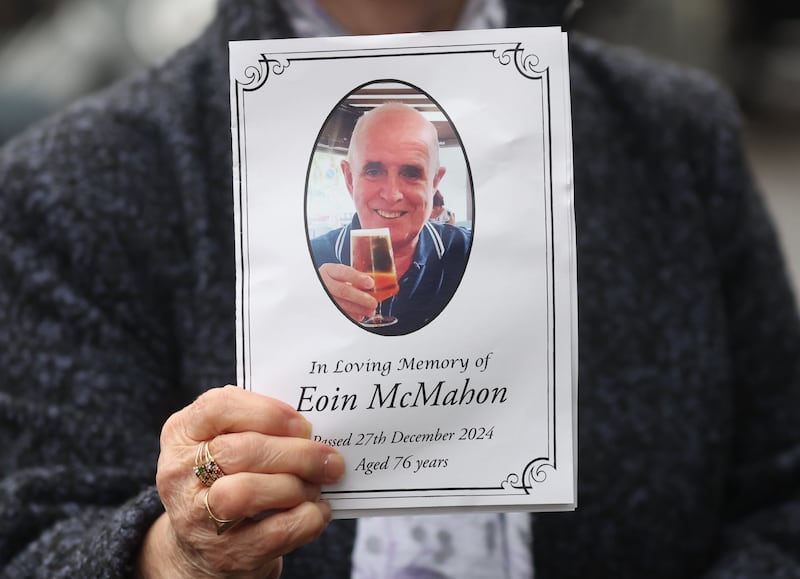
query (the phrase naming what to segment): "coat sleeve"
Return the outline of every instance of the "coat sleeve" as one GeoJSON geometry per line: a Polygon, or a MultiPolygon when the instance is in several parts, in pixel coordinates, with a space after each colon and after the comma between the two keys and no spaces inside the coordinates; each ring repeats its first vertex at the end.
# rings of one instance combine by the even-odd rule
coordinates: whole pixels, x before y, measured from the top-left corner
{"type": "Polygon", "coordinates": [[[160,294],[157,265],[129,232],[159,233],[148,224],[151,216],[132,191],[163,190],[166,184],[154,168],[159,163],[146,126],[129,126],[122,118],[110,118],[93,100],[24,135],[0,150],[0,441],[0,577],[129,577],[143,534],[163,510],[153,484],[160,426],[174,404],[174,378],[169,361],[175,347],[167,329],[171,313],[167,296],[160,294]]]}
{"type": "Polygon", "coordinates": [[[720,286],[726,306],[735,411],[734,435],[730,456],[730,475],[723,503],[723,517],[718,556],[706,574],[707,579],[767,577],[800,577],[800,328],[795,300],[769,216],[754,186],[742,148],[737,108],[728,94],[717,94],[714,102],[721,121],[707,127],[711,146],[694,162],[708,190],[707,211],[712,240],[718,257],[720,286]]]}

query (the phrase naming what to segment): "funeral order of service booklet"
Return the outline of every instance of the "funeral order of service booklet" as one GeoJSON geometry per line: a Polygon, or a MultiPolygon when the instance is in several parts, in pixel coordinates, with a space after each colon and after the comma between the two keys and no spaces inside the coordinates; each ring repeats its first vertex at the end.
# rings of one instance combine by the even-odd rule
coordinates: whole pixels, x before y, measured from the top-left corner
{"type": "Polygon", "coordinates": [[[283,400],[305,415],[313,425],[313,437],[338,448],[348,468],[340,483],[322,488],[337,517],[452,510],[568,510],[576,507],[577,304],[570,101],[566,34],[556,27],[371,36],[231,42],[230,48],[237,285],[237,365],[239,386],[283,400]]]}

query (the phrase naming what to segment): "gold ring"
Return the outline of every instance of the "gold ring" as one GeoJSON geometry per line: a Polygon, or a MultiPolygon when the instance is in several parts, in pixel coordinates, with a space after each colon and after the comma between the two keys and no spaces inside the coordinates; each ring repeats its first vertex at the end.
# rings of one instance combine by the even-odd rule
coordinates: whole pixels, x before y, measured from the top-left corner
{"type": "Polygon", "coordinates": [[[216,463],[210,452],[208,442],[204,441],[198,447],[195,459],[195,464],[193,468],[193,472],[203,485],[210,487],[218,479],[225,475],[221,468],[216,463]]]}
{"type": "Polygon", "coordinates": [[[205,509],[209,518],[214,524],[216,529],[217,535],[220,535],[236,526],[238,524],[243,520],[242,518],[234,519],[221,519],[214,515],[208,503],[208,497],[210,493],[210,489],[208,489],[204,496],[204,503],[205,509]]]}

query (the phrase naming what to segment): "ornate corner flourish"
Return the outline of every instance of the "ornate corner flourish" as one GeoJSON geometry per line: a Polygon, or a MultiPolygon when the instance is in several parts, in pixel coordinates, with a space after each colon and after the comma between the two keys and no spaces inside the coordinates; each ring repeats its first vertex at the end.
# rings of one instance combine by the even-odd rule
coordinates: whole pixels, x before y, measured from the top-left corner
{"type": "Polygon", "coordinates": [[[280,75],[290,66],[291,60],[284,58],[268,58],[266,54],[262,54],[257,64],[246,67],[243,73],[245,80],[238,80],[237,82],[243,91],[250,92],[260,89],[266,82],[271,74],[280,75]]]}
{"type": "Polygon", "coordinates": [[[530,495],[530,489],[533,487],[534,483],[539,484],[543,483],[547,480],[548,470],[555,470],[555,465],[550,458],[544,457],[535,459],[526,465],[522,474],[512,473],[507,476],[506,480],[501,483],[502,490],[521,490],[530,495]]]}
{"type": "Polygon", "coordinates": [[[493,56],[501,65],[506,66],[513,62],[518,72],[527,78],[535,80],[541,79],[548,69],[546,66],[544,69],[538,70],[537,68],[541,62],[539,56],[534,53],[526,53],[520,42],[510,47],[500,48],[493,51],[493,56]]]}

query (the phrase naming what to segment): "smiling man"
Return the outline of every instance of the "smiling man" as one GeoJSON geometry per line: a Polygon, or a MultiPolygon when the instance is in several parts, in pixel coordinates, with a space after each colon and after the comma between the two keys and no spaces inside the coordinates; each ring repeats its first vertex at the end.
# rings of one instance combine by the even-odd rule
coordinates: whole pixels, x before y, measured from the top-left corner
{"type": "Polygon", "coordinates": [[[387,336],[406,334],[424,326],[440,313],[452,297],[462,277],[470,244],[470,234],[464,230],[450,225],[432,224],[428,220],[432,207],[434,194],[446,170],[439,163],[438,135],[434,125],[413,108],[399,103],[386,103],[363,115],[354,128],[347,157],[341,164],[348,191],[354,202],[356,213],[351,224],[312,240],[311,250],[322,280],[332,298],[347,315],[357,321],[374,314],[378,303],[370,292],[374,286],[372,278],[350,267],[350,234],[353,229],[389,228],[400,292],[387,299],[381,310],[399,319],[396,324],[373,330],[387,336]]]}

